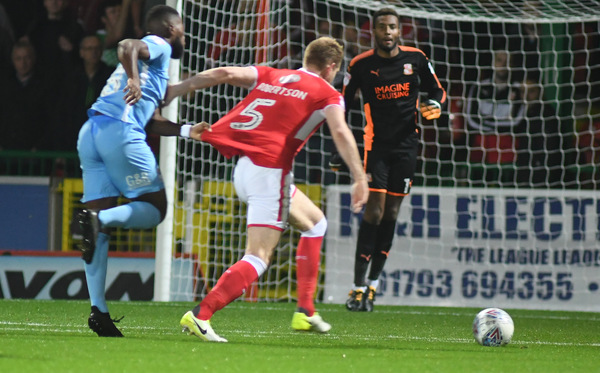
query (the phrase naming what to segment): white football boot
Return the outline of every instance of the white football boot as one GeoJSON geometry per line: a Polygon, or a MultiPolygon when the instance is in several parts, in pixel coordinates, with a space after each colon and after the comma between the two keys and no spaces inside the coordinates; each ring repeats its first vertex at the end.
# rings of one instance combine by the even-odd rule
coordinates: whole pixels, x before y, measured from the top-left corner
{"type": "Polygon", "coordinates": [[[188,311],[180,320],[180,325],[183,327],[182,332],[186,332],[190,335],[194,335],[206,341],[215,342],[227,342],[226,338],[223,338],[216,334],[210,324],[210,320],[201,320],[195,317],[192,311],[188,311]]]}

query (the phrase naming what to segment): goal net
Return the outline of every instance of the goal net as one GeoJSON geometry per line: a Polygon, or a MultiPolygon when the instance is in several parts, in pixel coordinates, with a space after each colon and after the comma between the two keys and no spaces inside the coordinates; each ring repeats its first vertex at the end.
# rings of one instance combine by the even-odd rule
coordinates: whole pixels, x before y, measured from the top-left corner
{"type": "MultiPolygon", "coordinates": [[[[352,57],[373,47],[371,13],[384,6],[394,7],[401,16],[401,44],[419,48],[428,56],[449,97],[441,118],[432,122],[420,119],[421,145],[412,191],[402,205],[393,246],[377,294],[378,304],[485,306],[491,303],[506,307],[591,310],[591,294],[598,291],[595,273],[600,265],[600,200],[595,192],[599,185],[600,137],[600,67],[599,6],[592,0],[504,1],[378,1],[262,0],[205,1],[179,0],[186,28],[187,50],[181,61],[181,79],[214,66],[260,64],[295,69],[302,65],[302,51],[311,40],[324,35],[335,37],[345,46],[344,71],[352,57]]],[[[245,246],[245,206],[237,199],[231,181],[235,159],[227,160],[208,145],[188,140],[178,140],[175,184],[171,289],[171,300],[197,300],[204,296],[227,268],[242,257],[245,246]]],[[[331,172],[326,165],[334,146],[325,125],[297,156],[293,170],[296,184],[326,212],[329,221],[317,297],[319,301],[343,303],[351,286],[356,235],[360,216],[349,212],[349,176],[347,171],[331,172]]],[[[291,228],[285,231],[267,271],[244,295],[247,301],[295,301],[295,249],[300,234],[291,228]]],[[[178,114],[180,122],[215,122],[245,96],[245,90],[223,85],[182,97],[178,114]]],[[[350,124],[361,147],[363,120],[360,99],[350,107],[350,124]]],[[[333,84],[341,89],[339,77],[333,84]]]]}

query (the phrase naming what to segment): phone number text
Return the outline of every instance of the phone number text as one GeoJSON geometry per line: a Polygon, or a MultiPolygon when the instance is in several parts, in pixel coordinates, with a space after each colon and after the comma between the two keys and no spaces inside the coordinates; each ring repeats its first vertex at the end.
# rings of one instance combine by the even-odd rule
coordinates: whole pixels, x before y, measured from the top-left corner
{"type": "Polygon", "coordinates": [[[528,300],[532,299],[543,300],[557,299],[563,301],[569,301],[573,296],[574,287],[571,279],[573,274],[566,272],[537,272],[525,271],[517,272],[513,271],[499,272],[491,270],[479,271],[470,270],[464,271],[457,279],[450,270],[436,270],[423,269],[419,270],[397,270],[381,273],[379,291],[395,297],[405,297],[409,296],[446,298],[451,296],[455,291],[459,291],[462,297],[469,299],[480,297],[486,299],[501,297],[508,299],[517,299],[528,300]]]}

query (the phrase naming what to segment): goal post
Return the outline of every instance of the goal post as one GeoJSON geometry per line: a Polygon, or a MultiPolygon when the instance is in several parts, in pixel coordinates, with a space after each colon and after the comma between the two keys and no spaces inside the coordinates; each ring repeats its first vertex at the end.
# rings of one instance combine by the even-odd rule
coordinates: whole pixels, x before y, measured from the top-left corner
{"type": "MultiPolygon", "coordinates": [[[[599,286],[593,273],[600,264],[600,200],[596,195],[600,179],[596,165],[600,162],[600,67],[595,61],[600,60],[600,11],[595,0],[505,1],[468,1],[264,0],[206,1],[180,0],[178,4],[185,21],[187,47],[179,66],[181,79],[214,66],[263,64],[294,69],[301,66],[303,49],[314,38],[325,34],[339,39],[345,48],[344,70],[352,57],[372,47],[371,14],[383,6],[394,7],[401,16],[401,43],[425,51],[449,97],[441,118],[434,122],[420,120],[421,145],[413,191],[402,205],[394,242],[377,297],[380,304],[476,306],[492,303],[506,307],[588,310],[599,286]],[[485,79],[495,80],[494,59],[500,51],[510,56],[506,82],[488,85],[494,90],[507,85],[512,93],[506,98],[469,99],[469,92],[482,91],[485,79]],[[514,117],[522,106],[522,120],[495,136],[469,124],[514,117]],[[493,111],[467,112],[473,103],[493,111]],[[537,89],[540,96],[526,98],[537,89]],[[538,109],[526,111],[533,102],[538,109]]],[[[209,146],[192,140],[178,140],[175,166],[171,263],[169,299],[197,300],[207,293],[225,269],[241,258],[245,245],[245,206],[237,199],[230,180],[235,160],[227,160],[209,146]]],[[[348,210],[348,172],[332,172],[326,167],[334,146],[325,125],[297,156],[293,170],[296,184],[325,211],[329,221],[317,294],[318,301],[342,303],[351,285],[355,239],[360,217],[348,210]]],[[[295,301],[295,252],[299,231],[287,229],[266,273],[246,292],[246,301],[295,301]]],[[[181,97],[178,113],[179,122],[215,122],[245,96],[245,90],[222,85],[181,97]]],[[[350,106],[350,125],[361,145],[363,120],[360,101],[350,106]]],[[[339,89],[341,79],[333,82],[339,89]]]]}
{"type": "MultiPolygon", "coordinates": [[[[153,298],[156,301],[169,301],[171,298],[171,279],[173,244],[173,204],[168,204],[165,216],[162,223],[156,229],[154,293],[153,298]]],[[[175,185],[176,173],[175,169],[177,149],[177,139],[169,137],[161,137],[160,142],[160,149],[159,166],[161,170],[165,186],[165,190],[168,196],[173,196],[175,192],[175,185]]],[[[176,122],[178,119],[178,106],[179,100],[175,99],[166,107],[162,111],[162,115],[166,118],[176,122]]],[[[180,71],[180,65],[178,60],[171,60],[169,67],[169,81],[173,83],[179,81],[180,71]]],[[[176,0],[167,0],[165,4],[181,11],[181,4],[176,0]]]]}

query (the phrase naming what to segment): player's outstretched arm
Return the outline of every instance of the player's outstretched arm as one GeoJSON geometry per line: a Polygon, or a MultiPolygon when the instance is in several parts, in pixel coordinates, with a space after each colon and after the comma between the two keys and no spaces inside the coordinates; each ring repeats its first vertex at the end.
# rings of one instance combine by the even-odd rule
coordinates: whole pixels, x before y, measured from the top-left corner
{"type": "Polygon", "coordinates": [[[147,44],[141,40],[133,39],[125,39],[119,42],[117,51],[119,60],[121,63],[127,75],[128,79],[127,84],[123,91],[125,94],[124,98],[127,104],[133,105],[141,99],[142,93],[138,68],[138,59],[146,60],[150,58],[149,50],[147,44]]]}
{"type": "Polygon", "coordinates": [[[258,77],[256,69],[252,67],[219,67],[204,71],[181,82],[169,85],[163,105],[167,105],[175,98],[197,90],[203,89],[222,84],[229,84],[247,89],[253,86],[258,77]]]}
{"type": "Polygon", "coordinates": [[[345,120],[343,107],[332,105],[325,109],[326,118],[332,137],[340,155],[348,167],[353,179],[352,192],[351,196],[352,200],[352,209],[356,214],[361,210],[363,205],[367,202],[369,192],[366,175],[363,168],[355,139],[350,129],[345,120]]]}
{"type": "Polygon", "coordinates": [[[195,124],[185,124],[181,125],[168,120],[161,115],[157,109],[152,118],[145,127],[146,132],[153,133],[163,136],[178,136],[195,139],[196,140],[201,141],[201,136],[204,131],[212,131],[210,124],[206,122],[202,122],[195,124]]]}

